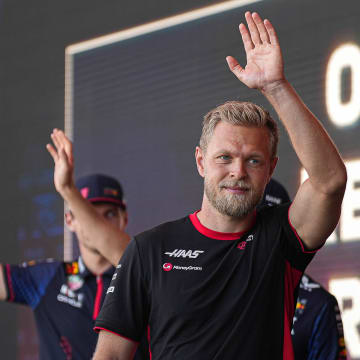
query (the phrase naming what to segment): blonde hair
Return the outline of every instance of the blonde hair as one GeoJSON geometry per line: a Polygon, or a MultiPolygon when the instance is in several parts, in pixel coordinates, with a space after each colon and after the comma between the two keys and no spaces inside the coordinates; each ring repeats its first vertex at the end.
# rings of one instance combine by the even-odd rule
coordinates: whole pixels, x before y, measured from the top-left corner
{"type": "Polygon", "coordinates": [[[208,144],[216,126],[220,121],[224,121],[233,125],[249,127],[256,127],[260,128],[265,127],[269,130],[270,147],[272,159],[277,155],[277,146],[279,137],[277,124],[263,107],[250,102],[228,101],[223,104],[218,106],[210,111],[204,116],[202,132],[200,139],[200,148],[205,152],[206,152],[208,144]]]}

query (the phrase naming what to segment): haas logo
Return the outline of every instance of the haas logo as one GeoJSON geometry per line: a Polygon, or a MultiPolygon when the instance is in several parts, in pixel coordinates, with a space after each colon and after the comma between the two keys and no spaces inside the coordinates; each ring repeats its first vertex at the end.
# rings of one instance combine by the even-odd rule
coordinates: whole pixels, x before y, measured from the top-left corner
{"type": "Polygon", "coordinates": [[[171,257],[175,257],[180,258],[178,257],[189,258],[196,258],[202,253],[204,253],[204,251],[200,250],[190,250],[178,249],[173,250],[175,251],[169,252],[165,252],[165,254],[171,257]]]}

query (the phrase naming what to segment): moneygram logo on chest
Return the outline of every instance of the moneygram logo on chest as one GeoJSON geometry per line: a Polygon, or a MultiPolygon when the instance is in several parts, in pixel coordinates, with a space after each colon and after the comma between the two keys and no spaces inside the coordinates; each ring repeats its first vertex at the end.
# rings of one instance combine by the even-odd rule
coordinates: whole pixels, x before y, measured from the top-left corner
{"type": "Polygon", "coordinates": [[[188,250],[180,249],[176,249],[171,252],[167,252],[163,253],[171,257],[180,258],[180,257],[185,258],[190,258],[194,259],[198,257],[201,254],[205,252],[202,250],[188,250]]]}

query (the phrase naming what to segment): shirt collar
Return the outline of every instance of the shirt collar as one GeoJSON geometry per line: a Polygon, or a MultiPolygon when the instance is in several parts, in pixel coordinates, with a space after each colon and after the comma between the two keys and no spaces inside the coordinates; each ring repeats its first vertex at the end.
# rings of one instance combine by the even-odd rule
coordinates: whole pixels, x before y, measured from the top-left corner
{"type": "MultiPolygon", "coordinates": [[[[95,276],[86,266],[81,256],[79,256],[78,260],[79,274],[84,278],[88,276],[95,276]]],[[[115,270],[113,266],[111,266],[101,275],[106,276],[112,276],[115,270]]]]}

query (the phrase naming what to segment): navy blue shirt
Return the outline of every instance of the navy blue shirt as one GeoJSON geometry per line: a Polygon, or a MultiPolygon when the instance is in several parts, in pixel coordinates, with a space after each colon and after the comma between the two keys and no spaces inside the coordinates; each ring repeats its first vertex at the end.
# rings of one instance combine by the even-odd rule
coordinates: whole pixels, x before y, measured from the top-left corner
{"type": "Polygon", "coordinates": [[[46,360],[53,359],[79,360],[81,359],[88,360],[93,356],[98,336],[93,330],[94,324],[114,272],[114,268],[110,267],[106,272],[99,276],[94,276],[85,266],[80,257],[79,261],[67,262],[60,262],[49,259],[41,262],[30,262],[19,265],[4,265],[4,273],[8,296],[7,301],[27,305],[31,307],[34,313],[39,336],[40,350],[40,359],[46,360]]]}
{"type": "Polygon", "coordinates": [[[346,360],[346,353],[343,329],[340,312],[336,298],[328,292],[312,279],[305,274],[301,279],[292,332],[295,356],[295,360],[346,360]]]}

